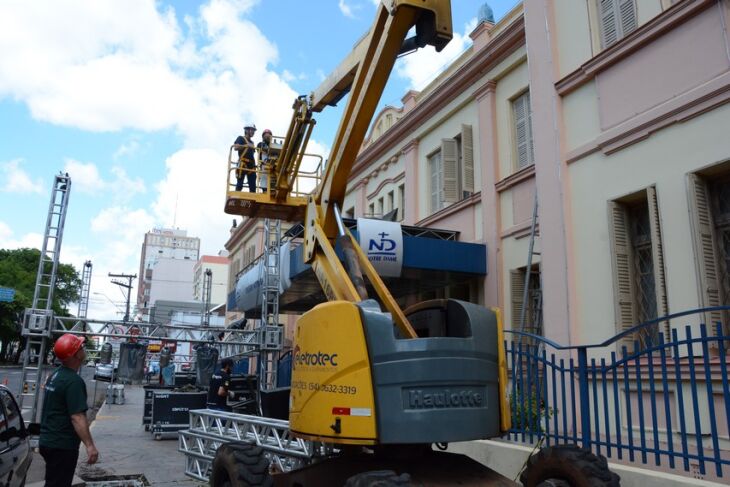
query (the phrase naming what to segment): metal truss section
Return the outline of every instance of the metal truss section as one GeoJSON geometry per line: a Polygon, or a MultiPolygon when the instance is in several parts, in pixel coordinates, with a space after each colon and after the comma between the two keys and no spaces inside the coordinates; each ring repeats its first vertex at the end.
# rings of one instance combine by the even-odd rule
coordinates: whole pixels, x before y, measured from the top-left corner
{"type": "MultiPolygon", "coordinates": [[[[51,333],[55,334],[68,333],[87,336],[117,338],[128,338],[140,340],[162,340],[210,344],[212,340],[207,335],[218,332],[224,332],[224,340],[215,342],[215,346],[220,349],[231,350],[253,350],[259,347],[259,334],[253,330],[231,330],[226,328],[193,326],[165,325],[142,322],[106,321],[61,317],[54,317],[51,333]],[[133,334],[129,332],[129,328],[138,328],[139,334],[133,334]]],[[[220,350],[222,356],[228,356],[224,350],[220,350]]]]}
{"type": "Polygon", "coordinates": [[[178,450],[186,455],[186,475],[206,482],[210,473],[210,467],[218,447],[224,443],[246,441],[262,447],[274,468],[286,472],[302,467],[320,458],[334,453],[332,447],[323,443],[309,441],[294,437],[288,427],[290,422],[283,420],[209,410],[192,410],[190,414],[190,429],[179,432],[178,450]]]}
{"type": "MultiPolygon", "coordinates": [[[[457,241],[460,232],[451,230],[447,230],[401,225],[401,230],[404,236],[424,238],[430,238],[440,240],[457,241]]],[[[283,236],[285,240],[292,240],[304,238],[304,227],[300,224],[296,224],[289,229],[283,236]]],[[[353,231],[357,229],[357,220],[349,218],[342,218],[344,225],[348,230],[353,231]]]]}

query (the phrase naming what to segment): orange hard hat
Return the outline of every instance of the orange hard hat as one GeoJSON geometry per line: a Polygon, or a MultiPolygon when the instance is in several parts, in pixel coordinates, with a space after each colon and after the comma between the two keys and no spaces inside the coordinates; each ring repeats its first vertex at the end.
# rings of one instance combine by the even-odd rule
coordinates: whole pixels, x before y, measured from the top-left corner
{"type": "Polygon", "coordinates": [[[53,350],[56,356],[59,360],[64,361],[73,356],[83,345],[86,338],[70,334],[64,334],[55,342],[53,350]]]}

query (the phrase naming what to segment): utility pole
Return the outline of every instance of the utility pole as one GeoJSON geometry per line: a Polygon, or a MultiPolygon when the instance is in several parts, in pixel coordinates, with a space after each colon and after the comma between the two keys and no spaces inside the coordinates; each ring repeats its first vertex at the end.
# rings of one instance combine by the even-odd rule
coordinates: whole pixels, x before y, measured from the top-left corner
{"type": "Polygon", "coordinates": [[[132,282],[137,276],[136,274],[132,275],[126,274],[117,274],[109,273],[108,276],[114,278],[127,279],[127,283],[116,279],[112,279],[111,282],[119,286],[127,289],[126,298],[126,312],[124,317],[124,321],[126,322],[130,321],[130,300],[131,294],[132,282]]]}

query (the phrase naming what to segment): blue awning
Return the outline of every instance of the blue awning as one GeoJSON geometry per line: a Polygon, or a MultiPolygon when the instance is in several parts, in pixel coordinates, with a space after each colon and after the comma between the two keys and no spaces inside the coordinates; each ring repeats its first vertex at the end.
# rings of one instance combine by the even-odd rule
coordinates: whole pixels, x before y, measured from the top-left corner
{"type": "MultiPolygon", "coordinates": [[[[420,292],[439,289],[468,282],[487,274],[487,245],[435,238],[432,233],[424,236],[403,235],[403,266],[400,278],[383,278],[393,296],[397,299],[420,292]]],[[[300,244],[290,252],[289,278],[292,285],[279,296],[279,312],[301,313],[326,300],[318,282],[310,266],[304,263],[304,247],[300,244]]],[[[260,299],[236,299],[235,289],[229,294],[228,311],[245,311],[247,316],[255,318],[260,312],[260,299]],[[242,307],[243,302],[249,303],[242,307]]],[[[255,266],[249,272],[258,272],[255,266]]],[[[341,253],[338,246],[336,250],[341,258],[341,253]]],[[[354,229],[353,233],[357,239],[357,233],[354,229]]],[[[259,292],[257,288],[250,292],[259,292]]]]}

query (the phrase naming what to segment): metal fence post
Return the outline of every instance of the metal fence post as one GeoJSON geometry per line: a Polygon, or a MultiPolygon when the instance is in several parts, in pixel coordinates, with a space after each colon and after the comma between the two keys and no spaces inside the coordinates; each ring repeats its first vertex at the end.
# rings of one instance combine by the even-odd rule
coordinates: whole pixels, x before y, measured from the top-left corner
{"type": "Polygon", "coordinates": [[[587,348],[582,346],[577,348],[578,358],[579,397],[579,406],[581,418],[581,439],[583,448],[589,449],[591,444],[590,406],[588,376],[587,348]]]}

